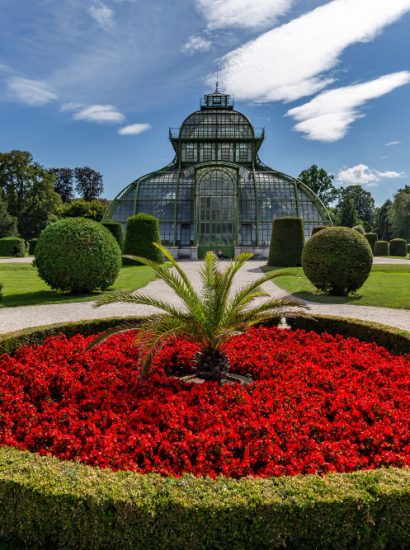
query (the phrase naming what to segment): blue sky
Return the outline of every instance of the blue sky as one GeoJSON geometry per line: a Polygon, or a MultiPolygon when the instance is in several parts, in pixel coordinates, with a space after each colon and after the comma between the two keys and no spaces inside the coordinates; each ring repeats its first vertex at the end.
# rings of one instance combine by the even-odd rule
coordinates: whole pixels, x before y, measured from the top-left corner
{"type": "Polygon", "coordinates": [[[334,174],[338,185],[358,183],[373,194],[378,205],[410,181],[410,56],[410,0],[168,0],[0,0],[1,25],[0,46],[0,150],[23,149],[31,151],[36,161],[49,167],[90,165],[104,174],[105,195],[111,199],[132,180],[169,162],[173,156],[167,137],[169,126],[179,126],[188,114],[197,109],[200,96],[214,88],[216,67],[219,63],[221,88],[236,97],[236,108],[250,117],[256,127],[265,127],[267,136],[260,156],[265,163],[294,176],[314,162],[334,174]]]}

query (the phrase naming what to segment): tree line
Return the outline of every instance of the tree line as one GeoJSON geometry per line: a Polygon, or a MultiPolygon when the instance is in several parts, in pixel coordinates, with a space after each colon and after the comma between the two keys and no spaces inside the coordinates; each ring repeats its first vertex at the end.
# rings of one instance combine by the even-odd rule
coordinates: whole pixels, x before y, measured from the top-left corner
{"type": "Polygon", "coordinates": [[[20,235],[27,240],[38,236],[46,226],[61,217],[76,216],[91,218],[100,221],[104,214],[108,201],[101,198],[104,189],[102,174],[88,166],[73,168],[46,168],[34,161],[30,151],[13,150],[9,152],[0,153],[0,237],[20,235]]]}
{"type": "Polygon", "coordinates": [[[374,199],[371,193],[358,184],[350,185],[346,187],[336,188],[334,184],[334,176],[329,174],[323,168],[313,165],[299,174],[299,179],[306,185],[315,192],[329,212],[335,225],[362,228],[366,231],[373,231],[377,233],[380,240],[390,240],[395,237],[400,237],[410,241],[410,186],[406,185],[397,191],[392,199],[387,199],[380,207],[376,207],[374,199]]]}

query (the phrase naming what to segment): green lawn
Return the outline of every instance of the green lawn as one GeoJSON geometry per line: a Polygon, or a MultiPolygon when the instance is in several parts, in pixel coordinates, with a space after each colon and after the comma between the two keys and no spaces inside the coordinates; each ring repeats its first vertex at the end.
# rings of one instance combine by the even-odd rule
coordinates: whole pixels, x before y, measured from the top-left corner
{"type": "MultiPolygon", "coordinates": [[[[99,293],[88,294],[84,295],[72,295],[51,290],[41,278],[37,274],[37,270],[29,264],[24,264],[11,263],[7,264],[0,264],[0,280],[3,284],[3,299],[0,303],[0,307],[8,307],[28,305],[47,304],[88,301],[94,300],[99,293]]],[[[128,266],[122,268],[120,273],[112,289],[136,289],[144,286],[151,281],[155,279],[154,271],[150,268],[143,266],[128,266]]]]}
{"type": "Polygon", "coordinates": [[[297,276],[286,276],[275,279],[274,283],[293,295],[308,301],[331,304],[333,303],[395,308],[410,309],[410,265],[395,265],[381,264],[374,265],[371,274],[363,286],[358,290],[356,294],[345,297],[328,296],[320,293],[309,281],[304,274],[302,268],[292,268],[282,269],[265,267],[263,271],[284,271],[293,273],[297,276]]]}

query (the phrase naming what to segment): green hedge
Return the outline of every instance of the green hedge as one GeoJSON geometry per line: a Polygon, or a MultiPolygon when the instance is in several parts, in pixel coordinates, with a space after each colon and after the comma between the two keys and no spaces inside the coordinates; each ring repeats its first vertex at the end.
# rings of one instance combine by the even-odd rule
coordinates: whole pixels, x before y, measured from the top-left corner
{"type": "Polygon", "coordinates": [[[368,241],[373,253],[374,253],[374,249],[376,241],[378,241],[378,237],[377,233],[372,232],[368,232],[363,234],[367,241],[368,241]]]}
{"type": "Polygon", "coordinates": [[[407,244],[405,239],[397,238],[390,240],[390,255],[393,256],[400,256],[404,257],[407,256],[407,244]]]}
{"type": "Polygon", "coordinates": [[[29,255],[34,255],[34,253],[38,240],[38,238],[34,238],[28,241],[28,251],[29,255]]]}
{"type": "Polygon", "coordinates": [[[119,222],[113,221],[103,221],[102,224],[105,227],[110,231],[117,241],[122,251],[124,244],[124,236],[121,224],[119,222]]]}
{"type": "Polygon", "coordinates": [[[275,219],[272,225],[272,231],[269,255],[268,264],[281,267],[296,266],[301,266],[301,259],[304,242],[304,230],[302,218],[289,216],[275,219]]]}
{"type": "Polygon", "coordinates": [[[374,246],[374,256],[389,256],[389,243],[386,241],[376,241],[375,245],[374,246]]]}
{"type": "Polygon", "coordinates": [[[329,474],[322,477],[314,475],[260,479],[195,478],[187,475],[177,478],[102,470],[3,447],[0,451],[0,537],[34,547],[90,549],[110,548],[133,549],[217,549],[320,548],[347,549],[356,548],[377,549],[389,547],[406,548],[410,539],[410,469],[386,469],[345,474],[329,474]]]}
{"type": "Polygon", "coordinates": [[[13,257],[24,257],[26,253],[26,244],[24,239],[16,237],[5,237],[0,239],[0,256],[13,257]]]}
{"type": "Polygon", "coordinates": [[[124,255],[138,256],[162,263],[164,259],[161,252],[152,243],[160,243],[160,236],[159,221],[156,217],[142,213],[129,218],[127,222],[124,249],[124,255]]]}
{"type": "MultiPolygon", "coordinates": [[[[8,448],[0,448],[0,543],[7,547],[98,549],[102,548],[143,549],[250,549],[292,548],[296,549],[407,548],[410,540],[410,469],[393,468],[344,474],[294,476],[265,479],[196,478],[188,475],[178,478],[104,470],[8,448]]],[[[295,327],[353,335],[363,339],[374,339],[404,353],[410,349],[410,333],[360,321],[318,316],[316,321],[312,319],[297,319],[288,321],[295,327]]],[[[69,336],[78,332],[92,334],[124,321],[117,318],[28,329],[0,337],[0,351],[12,352],[22,344],[41,343],[46,337],[63,332],[69,336]]]]}

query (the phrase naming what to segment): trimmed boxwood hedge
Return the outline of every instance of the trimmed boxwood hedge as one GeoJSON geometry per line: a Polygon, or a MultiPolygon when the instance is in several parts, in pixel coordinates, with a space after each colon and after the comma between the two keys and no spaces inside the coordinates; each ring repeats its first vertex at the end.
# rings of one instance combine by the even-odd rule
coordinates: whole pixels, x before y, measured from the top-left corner
{"type": "Polygon", "coordinates": [[[34,253],[38,240],[38,238],[34,238],[28,241],[28,251],[29,255],[34,255],[34,253]]]}
{"type": "MultiPolygon", "coordinates": [[[[113,472],[5,447],[0,449],[0,543],[9,547],[88,548],[154,549],[175,548],[182,549],[325,548],[339,549],[362,548],[407,548],[410,540],[410,469],[391,468],[345,474],[294,476],[265,479],[196,478],[187,474],[179,478],[150,474],[144,475],[128,472],[113,472]]],[[[289,321],[294,327],[352,335],[364,339],[373,339],[402,354],[410,350],[410,333],[360,321],[319,316],[315,319],[297,319],[289,321]]],[[[69,336],[79,332],[86,334],[96,333],[125,320],[114,318],[28,329],[0,337],[0,351],[14,352],[22,344],[41,343],[46,337],[63,332],[69,336]]]]}
{"type": "Polygon", "coordinates": [[[103,226],[107,228],[115,238],[121,250],[123,249],[124,243],[124,236],[121,224],[119,222],[113,221],[107,221],[109,220],[101,222],[103,226]]]}
{"type": "Polygon", "coordinates": [[[376,241],[375,245],[374,246],[374,256],[389,256],[389,242],[387,241],[376,241]]]}
{"type": "Polygon", "coordinates": [[[124,249],[124,255],[139,256],[160,263],[164,261],[163,255],[152,243],[160,243],[160,234],[159,221],[156,217],[144,213],[140,213],[129,218],[127,222],[124,249]]]}
{"type": "Polygon", "coordinates": [[[268,264],[281,267],[296,266],[301,266],[301,259],[304,242],[304,231],[303,220],[298,217],[289,217],[278,218],[273,221],[268,264]]]}
{"type": "Polygon", "coordinates": [[[401,256],[403,257],[407,256],[407,244],[405,239],[399,238],[395,238],[390,241],[390,255],[393,256],[401,256]]]}
{"type": "Polygon", "coordinates": [[[368,232],[363,234],[367,241],[368,241],[373,253],[374,253],[374,249],[376,241],[378,240],[378,236],[377,233],[373,232],[368,232]]]}
{"type": "Polygon", "coordinates": [[[0,239],[0,256],[13,257],[24,257],[26,253],[26,244],[23,238],[16,237],[5,237],[0,239]]]}

